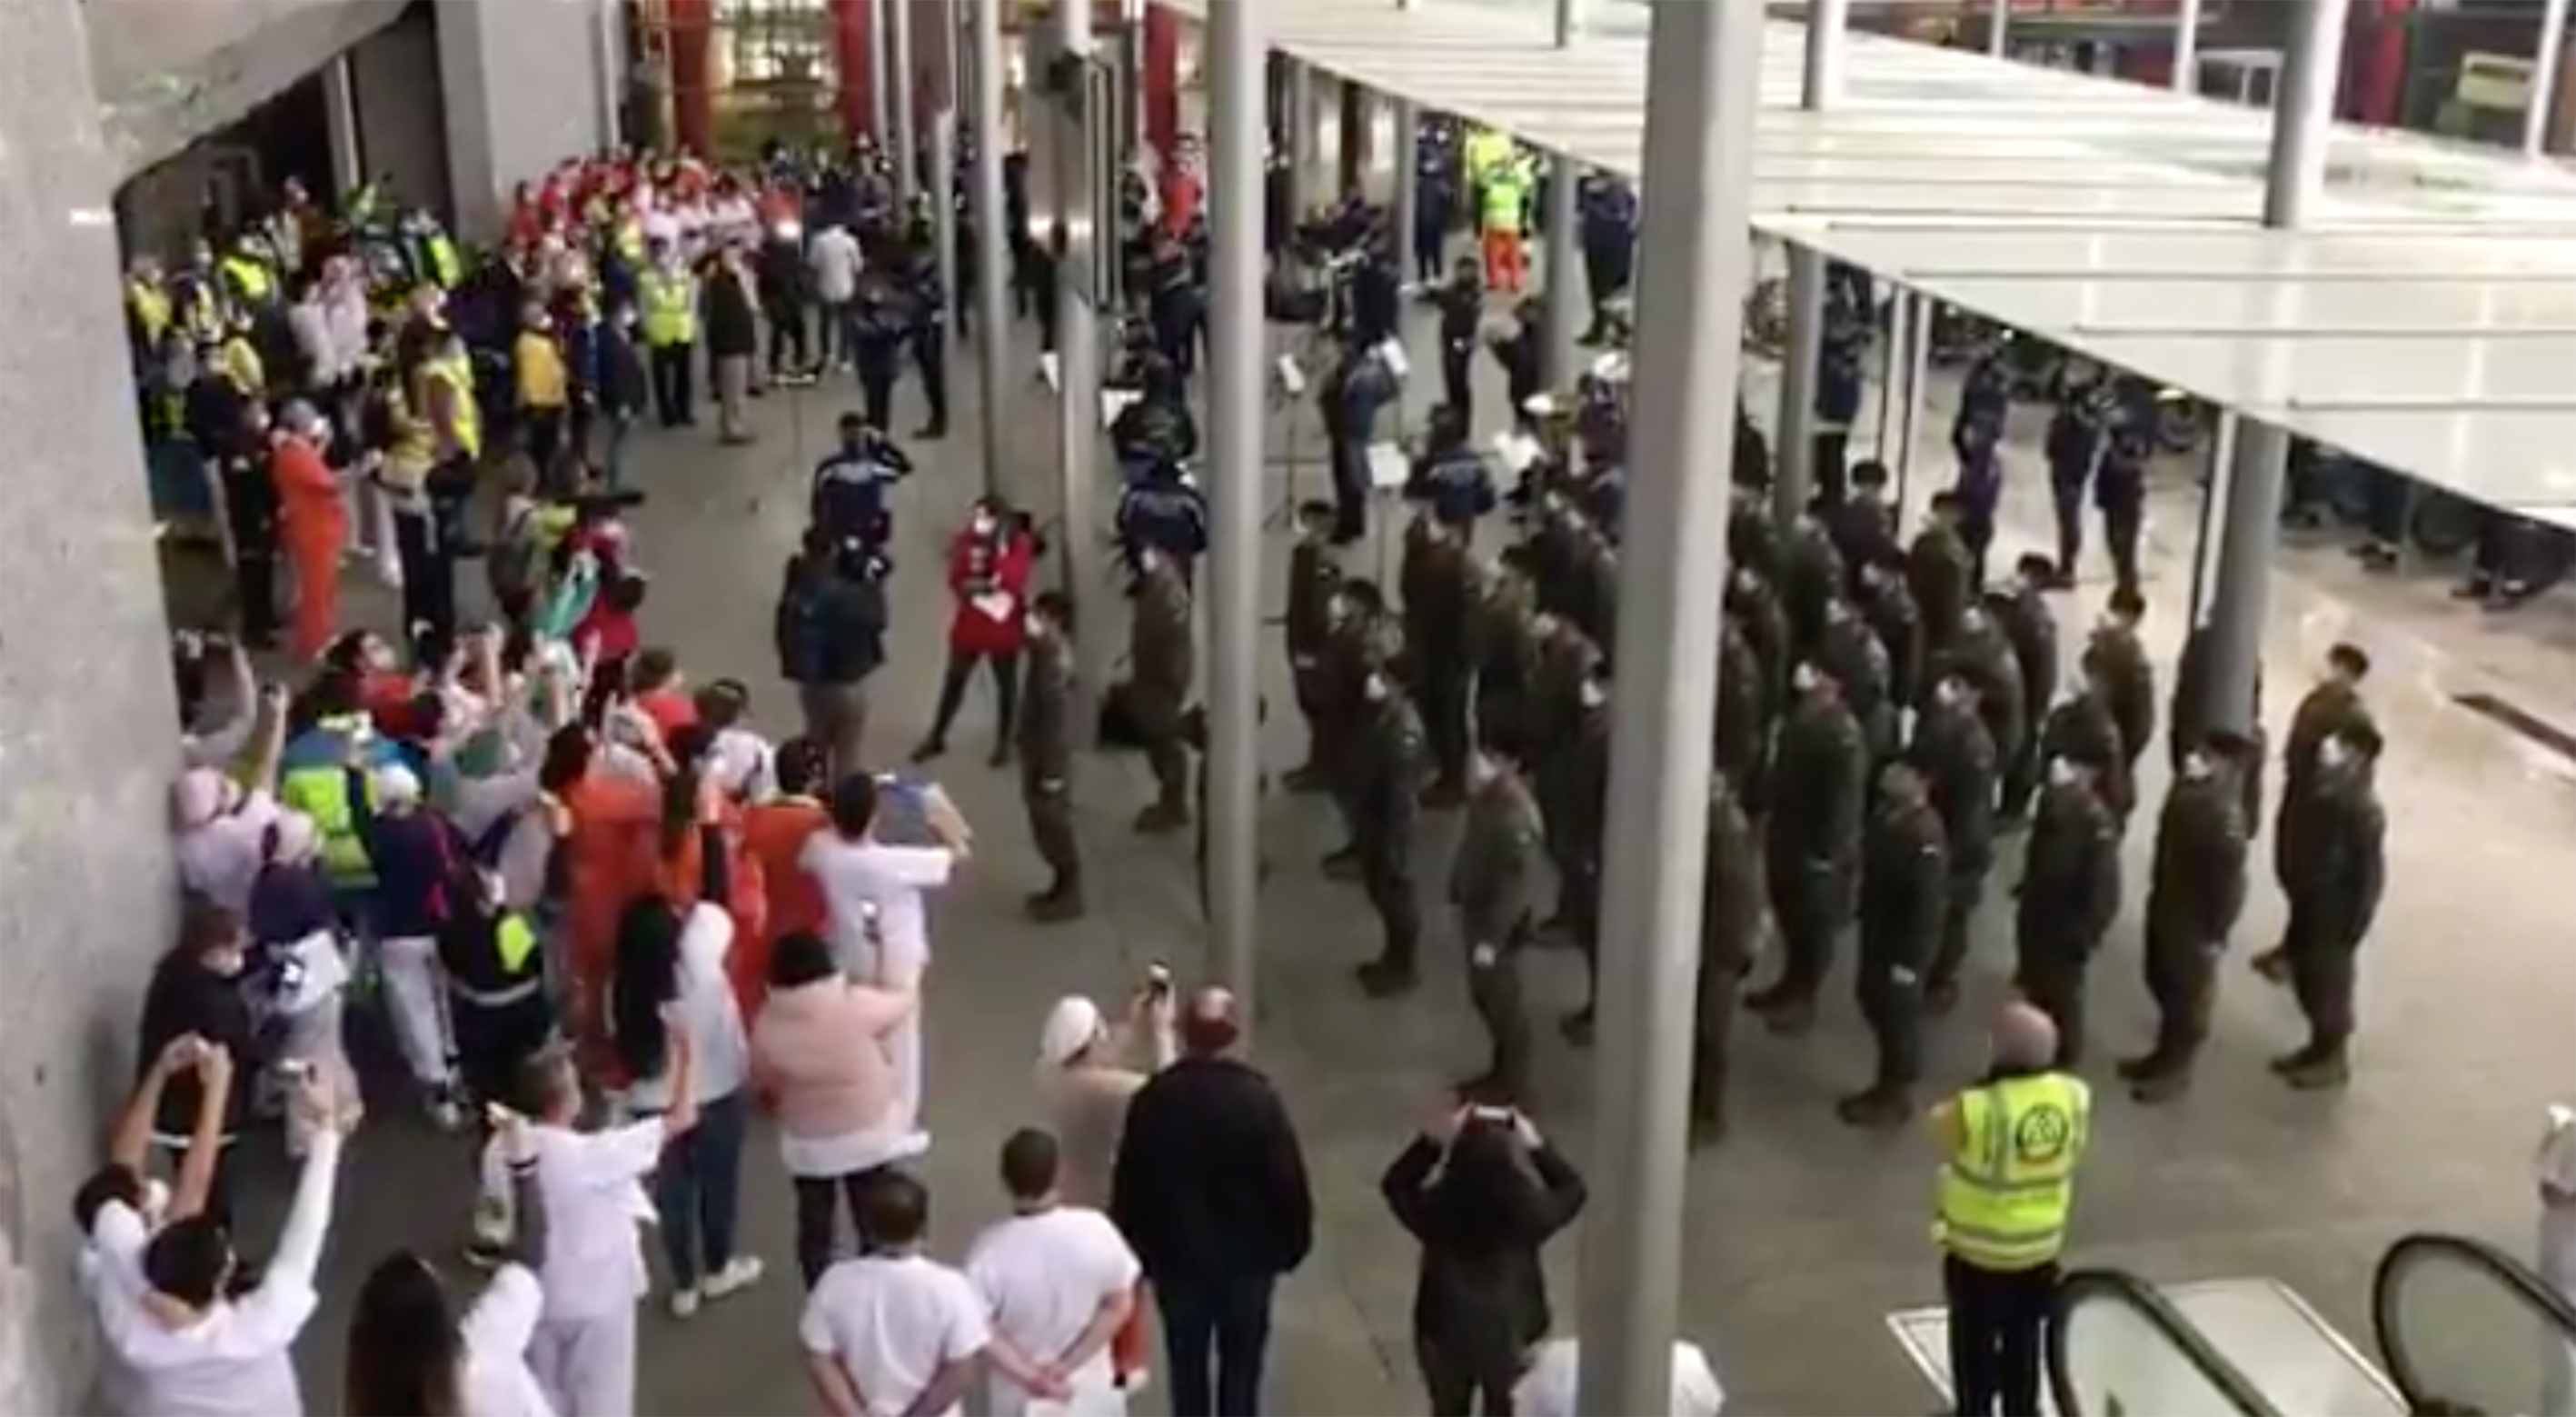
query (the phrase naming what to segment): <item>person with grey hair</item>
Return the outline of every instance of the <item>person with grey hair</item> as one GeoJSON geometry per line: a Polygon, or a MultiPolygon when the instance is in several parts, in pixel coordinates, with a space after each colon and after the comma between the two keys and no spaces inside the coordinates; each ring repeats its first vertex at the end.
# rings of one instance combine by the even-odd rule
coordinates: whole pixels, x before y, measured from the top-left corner
{"type": "Polygon", "coordinates": [[[2058,1069],[2059,1030],[2048,1014],[2027,1001],[2006,1004],[1991,1025],[1991,1065],[1985,1079],[1933,1108],[1926,1121],[1944,1160],[1937,1193],[1936,1241],[1942,1246],[1954,1411],[1964,1417],[2035,1417],[2039,1410],[2043,1341],[2073,1200],[2074,1180],[2089,1140],[2090,1092],[2083,1080],[2058,1069]]]}

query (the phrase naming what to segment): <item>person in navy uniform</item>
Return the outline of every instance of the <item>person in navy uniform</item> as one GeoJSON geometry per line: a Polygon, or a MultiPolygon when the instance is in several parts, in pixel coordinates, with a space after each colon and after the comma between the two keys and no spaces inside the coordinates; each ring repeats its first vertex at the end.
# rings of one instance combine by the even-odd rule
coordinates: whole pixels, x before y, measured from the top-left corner
{"type": "Polygon", "coordinates": [[[1815,487],[1818,501],[1827,508],[1839,506],[1846,494],[1849,430],[1858,416],[1864,388],[1866,356],[1870,338],[1869,307],[1842,281],[1830,281],[1813,406],[1817,425],[1814,444],[1815,487]]]}
{"type": "Polygon", "coordinates": [[[2070,588],[2083,543],[2082,516],[2084,496],[2109,436],[2116,401],[2108,377],[2098,374],[2084,382],[2071,384],[2062,395],[2047,430],[2044,443],[2057,526],[2058,553],[2053,580],[2054,589],[2070,588]]]}
{"type": "Polygon", "coordinates": [[[1416,204],[1411,238],[1415,279],[1424,284],[1436,283],[1441,277],[1448,236],[1455,222],[1462,193],[1455,149],[1426,132],[1416,152],[1418,178],[1416,204]]]}
{"type": "Polygon", "coordinates": [[[1485,313],[1485,293],[1480,262],[1471,257],[1462,257],[1456,264],[1448,281],[1432,290],[1431,299],[1439,315],[1439,342],[1444,404],[1473,426],[1472,361],[1485,313]]]}
{"type": "Polygon", "coordinates": [[[1193,582],[1195,562],[1208,546],[1208,513],[1204,496],[1174,460],[1147,462],[1123,490],[1114,520],[1119,544],[1131,567],[1141,573],[1149,550],[1159,554],[1173,566],[1185,584],[1193,582]]]}
{"type": "Polygon", "coordinates": [[[1954,417],[1951,433],[1952,448],[1963,460],[1967,455],[1972,430],[1981,431],[1992,441],[2000,442],[2010,413],[2012,382],[2003,344],[1998,343],[1977,358],[1963,383],[1961,401],[1954,417]]]}
{"type": "Polygon", "coordinates": [[[892,539],[891,514],[886,505],[889,488],[910,474],[912,467],[904,452],[859,413],[839,418],[840,448],[818,464],[813,475],[810,499],[810,522],[828,533],[832,540],[881,549],[892,539]]]}
{"type": "Polygon", "coordinates": [[[1431,520],[1445,527],[1461,529],[1461,540],[1470,539],[1475,522],[1495,509],[1499,498],[1489,459],[1470,442],[1466,416],[1455,407],[1445,406],[1431,410],[1429,439],[1422,455],[1416,459],[1403,494],[1406,500],[1419,506],[1431,520]]]}
{"type": "Polygon", "coordinates": [[[1633,273],[1638,205],[1634,189],[1625,181],[1605,173],[1588,173],[1583,180],[1579,203],[1580,240],[1591,309],[1591,324],[1579,342],[1590,348],[1608,339],[1608,306],[1627,291],[1633,273]]]}
{"type": "Polygon", "coordinates": [[[907,243],[908,262],[903,276],[908,339],[921,380],[928,411],[927,422],[912,435],[922,439],[939,439],[946,434],[948,407],[945,348],[948,301],[939,274],[935,245],[926,239],[907,243]]]}
{"type": "Polygon", "coordinates": [[[1149,349],[1137,360],[1135,372],[1139,398],[1118,413],[1108,432],[1123,475],[1132,481],[1158,464],[1182,465],[1198,453],[1199,434],[1189,407],[1182,371],[1160,353],[1149,349]]]}
{"type": "Polygon", "coordinates": [[[1373,486],[1367,450],[1374,441],[1378,415],[1398,394],[1393,373],[1371,347],[1352,341],[1325,382],[1320,396],[1329,445],[1336,507],[1335,543],[1350,544],[1364,538],[1367,528],[1367,504],[1373,486]]]}
{"type": "Polygon", "coordinates": [[[1194,278],[1193,264],[1184,244],[1165,233],[1155,238],[1145,280],[1146,304],[1155,347],[1185,381],[1194,372],[1197,353],[1205,333],[1205,301],[1203,289],[1194,278]]]}

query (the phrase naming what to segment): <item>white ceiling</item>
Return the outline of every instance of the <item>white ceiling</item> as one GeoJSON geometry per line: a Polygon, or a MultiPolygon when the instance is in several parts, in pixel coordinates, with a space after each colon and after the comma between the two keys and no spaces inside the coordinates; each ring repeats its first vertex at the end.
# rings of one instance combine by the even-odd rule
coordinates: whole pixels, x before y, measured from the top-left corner
{"type": "MultiPolygon", "coordinates": [[[[1845,39],[1841,100],[1826,114],[1798,111],[1804,30],[1778,21],[1767,26],[1754,198],[1755,231],[1819,249],[1899,283],[2478,500],[2562,521],[2576,516],[2576,178],[2558,166],[2400,133],[2338,128],[2317,226],[2297,234],[2258,226],[2271,115],[2185,95],[1863,34],[1845,39]]],[[[1554,50],[1547,6],[1465,0],[1302,0],[1262,6],[1274,47],[1371,88],[1474,119],[1592,165],[1635,177],[1644,133],[1645,39],[1627,25],[1554,50]]],[[[1203,13],[1210,0],[1174,0],[1183,13],[1203,13]]]]}

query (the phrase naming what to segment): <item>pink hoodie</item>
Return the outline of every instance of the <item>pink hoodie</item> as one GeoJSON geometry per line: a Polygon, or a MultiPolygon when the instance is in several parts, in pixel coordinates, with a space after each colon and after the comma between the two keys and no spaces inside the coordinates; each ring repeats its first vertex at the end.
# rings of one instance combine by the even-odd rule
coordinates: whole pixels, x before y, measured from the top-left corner
{"type": "Polygon", "coordinates": [[[782,1131],[795,1138],[820,1142],[886,1126],[897,1100],[896,1078],[884,1036],[914,1011],[916,997],[859,985],[834,977],[770,992],[752,1033],[754,1077],[775,1096],[782,1131]]]}

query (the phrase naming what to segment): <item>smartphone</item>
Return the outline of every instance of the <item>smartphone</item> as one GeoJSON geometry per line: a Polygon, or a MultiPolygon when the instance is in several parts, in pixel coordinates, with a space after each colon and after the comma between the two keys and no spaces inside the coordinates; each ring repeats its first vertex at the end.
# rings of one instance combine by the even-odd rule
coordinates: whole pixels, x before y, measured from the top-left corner
{"type": "Polygon", "coordinates": [[[279,1078],[286,1082],[299,1085],[310,1081],[315,1074],[314,1066],[309,1060],[292,1059],[279,1062],[274,1067],[279,1078]]]}
{"type": "Polygon", "coordinates": [[[1468,1117],[1471,1122],[1485,1123],[1506,1127],[1514,1126],[1518,1120],[1518,1113],[1513,1108],[1485,1105],[1479,1105],[1468,1108],[1468,1117]]]}
{"type": "Polygon", "coordinates": [[[1173,976],[1168,964],[1158,961],[1149,965],[1147,973],[1148,991],[1157,996],[1168,996],[1173,990],[1173,976]]]}

